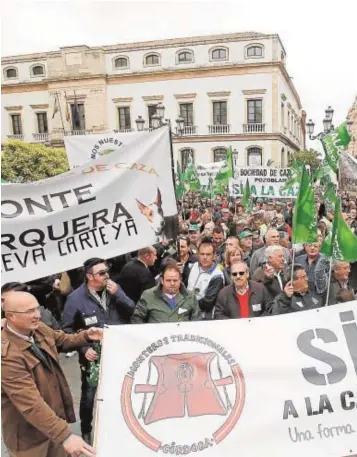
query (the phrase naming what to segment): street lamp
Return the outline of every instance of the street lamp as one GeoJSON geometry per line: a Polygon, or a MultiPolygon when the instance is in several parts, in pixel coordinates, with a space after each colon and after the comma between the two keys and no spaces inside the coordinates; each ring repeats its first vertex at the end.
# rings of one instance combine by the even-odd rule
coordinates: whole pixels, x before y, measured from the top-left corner
{"type": "Polygon", "coordinates": [[[153,129],[156,129],[160,127],[162,122],[160,116],[158,114],[154,114],[151,118],[151,124],[153,129]]]}
{"type": "Polygon", "coordinates": [[[136,118],[135,122],[137,126],[137,131],[143,131],[144,127],[145,121],[142,117],[142,116],[139,115],[137,119],[136,118]]]}
{"type": "Polygon", "coordinates": [[[325,110],[325,117],[322,122],[323,122],[323,127],[324,131],[317,134],[318,135],[313,135],[314,131],[315,124],[310,118],[309,120],[306,124],[307,129],[307,133],[309,136],[310,140],[320,139],[327,134],[334,130],[334,125],[333,127],[332,120],[334,111],[331,106],[327,106],[329,107],[325,110]]]}
{"type": "Polygon", "coordinates": [[[163,119],[164,118],[165,108],[163,104],[161,103],[159,103],[156,107],[156,113],[159,118],[159,119],[163,119]]]}

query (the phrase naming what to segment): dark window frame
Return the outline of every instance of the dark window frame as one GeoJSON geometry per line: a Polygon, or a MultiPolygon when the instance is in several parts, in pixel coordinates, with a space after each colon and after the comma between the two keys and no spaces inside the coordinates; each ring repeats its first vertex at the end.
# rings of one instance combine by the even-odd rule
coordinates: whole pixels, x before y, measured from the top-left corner
{"type": "Polygon", "coordinates": [[[218,147],[213,150],[213,156],[214,162],[218,162],[220,161],[227,160],[227,149],[222,147],[218,147]]]}
{"type": "Polygon", "coordinates": [[[37,112],[36,115],[37,123],[37,127],[38,133],[48,133],[48,125],[47,112],[37,112]]]}
{"type": "Polygon", "coordinates": [[[259,45],[252,45],[247,48],[247,57],[263,57],[263,46],[259,45]],[[259,49],[259,53],[255,52],[259,49]],[[250,52],[253,51],[253,53],[250,52]]]}
{"type": "Polygon", "coordinates": [[[226,125],[228,124],[227,113],[227,101],[222,100],[220,101],[217,100],[212,102],[213,121],[213,125],[226,125]]]}
{"type": "Polygon", "coordinates": [[[152,105],[147,105],[148,110],[149,128],[152,128],[152,116],[157,113],[157,104],[150,104],[152,105]]]}
{"type": "Polygon", "coordinates": [[[13,135],[21,135],[23,134],[22,125],[22,121],[21,114],[15,113],[10,115],[11,117],[12,129],[13,135]]]}
{"type": "Polygon", "coordinates": [[[194,114],[193,103],[181,103],[179,104],[180,110],[180,115],[184,120],[184,126],[194,126],[194,114]]]}
{"type": "Polygon", "coordinates": [[[36,65],[32,67],[32,75],[35,76],[44,76],[45,72],[44,66],[42,65],[36,65]],[[36,68],[37,69],[41,69],[42,72],[40,73],[35,73],[36,68]]]}
{"type": "Polygon", "coordinates": [[[127,130],[131,129],[131,117],[130,106],[122,106],[117,108],[118,109],[119,130],[127,130]]]}
{"type": "Polygon", "coordinates": [[[128,58],[123,56],[124,57],[119,57],[115,58],[114,63],[114,67],[117,69],[124,68],[128,68],[129,66],[129,60],[128,58]],[[125,65],[117,65],[118,60],[119,61],[125,61],[125,65]]]}
{"type": "Polygon", "coordinates": [[[145,56],[145,65],[148,66],[155,66],[160,65],[160,56],[157,54],[149,54],[145,56]],[[150,57],[152,61],[150,62],[148,62],[148,60],[150,57]],[[153,61],[156,59],[157,59],[157,63],[153,61]]]}
{"type": "Polygon", "coordinates": [[[193,53],[190,51],[180,51],[178,54],[177,58],[177,62],[180,63],[188,63],[193,62],[193,53]],[[182,59],[181,57],[182,55],[189,56],[189,58],[182,59]]]}
{"type": "Polygon", "coordinates": [[[250,123],[261,124],[263,123],[263,99],[248,99],[247,102],[247,123],[250,124],[250,123]],[[257,107],[258,104],[260,104],[260,107],[257,107]]]}
{"type": "Polygon", "coordinates": [[[75,110],[75,105],[76,104],[72,103],[70,104],[71,116],[72,126],[72,130],[86,130],[85,108],[85,107],[84,103],[77,103],[78,110],[79,114],[79,125],[75,125],[75,118],[74,114],[75,110]]]}
{"type": "Polygon", "coordinates": [[[216,48],[218,49],[213,49],[211,52],[211,59],[214,60],[227,60],[228,58],[228,50],[225,48],[216,48]],[[216,57],[215,54],[215,53],[219,53],[219,55],[222,51],[224,53],[224,57],[218,56],[220,57],[216,57]]]}
{"type": "Polygon", "coordinates": [[[5,70],[5,79],[14,79],[18,78],[18,70],[15,68],[8,68],[6,69],[5,70]],[[9,77],[8,72],[15,72],[15,76],[10,76],[9,77]]]}

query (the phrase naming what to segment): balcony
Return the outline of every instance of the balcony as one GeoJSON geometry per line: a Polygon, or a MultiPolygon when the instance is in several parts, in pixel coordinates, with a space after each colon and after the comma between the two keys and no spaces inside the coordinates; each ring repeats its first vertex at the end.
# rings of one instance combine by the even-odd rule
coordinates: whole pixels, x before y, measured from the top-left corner
{"type": "Polygon", "coordinates": [[[45,143],[50,141],[50,134],[48,133],[33,133],[33,140],[36,142],[45,143]]]}
{"type": "Polygon", "coordinates": [[[93,130],[72,130],[70,131],[65,131],[64,134],[65,136],[80,135],[86,135],[94,133],[91,131],[93,130]]]}
{"type": "Polygon", "coordinates": [[[113,132],[116,133],[130,133],[134,131],[134,129],[128,128],[126,129],[114,129],[113,132]]]}
{"type": "Polygon", "coordinates": [[[263,123],[245,123],[247,124],[243,124],[243,132],[246,133],[252,134],[259,133],[265,133],[265,124],[263,123]]]}
{"type": "Polygon", "coordinates": [[[10,140],[24,140],[24,135],[22,134],[16,134],[14,135],[7,135],[7,138],[10,140]]]}
{"type": "Polygon", "coordinates": [[[230,125],[226,124],[220,125],[215,124],[217,125],[210,125],[208,126],[209,132],[209,134],[213,134],[217,135],[224,134],[229,134],[230,132],[230,125]]]}
{"type": "Polygon", "coordinates": [[[64,130],[60,128],[58,129],[53,129],[50,136],[51,136],[51,141],[54,142],[63,142],[64,135],[65,136],[82,135],[86,135],[91,134],[94,132],[91,130],[78,130],[64,131],[64,130]]]}

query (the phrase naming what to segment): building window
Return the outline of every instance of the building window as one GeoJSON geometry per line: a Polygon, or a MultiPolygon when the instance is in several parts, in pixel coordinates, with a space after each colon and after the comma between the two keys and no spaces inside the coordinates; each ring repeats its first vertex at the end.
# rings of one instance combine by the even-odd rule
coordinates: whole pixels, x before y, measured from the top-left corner
{"type": "Polygon", "coordinates": [[[160,58],[158,54],[150,54],[145,57],[145,65],[148,66],[153,66],[160,65],[160,58]]]}
{"type": "Polygon", "coordinates": [[[211,60],[227,60],[228,58],[228,50],[225,48],[218,48],[211,51],[211,60]]]}
{"type": "Polygon", "coordinates": [[[258,147],[250,147],[247,152],[248,160],[247,159],[248,166],[258,167],[262,166],[262,149],[258,147]]]}
{"type": "Polygon", "coordinates": [[[35,65],[37,66],[32,67],[32,75],[35,76],[43,76],[45,72],[44,71],[44,67],[41,65],[35,65]]]}
{"type": "Polygon", "coordinates": [[[84,104],[80,104],[74,105],[76,104],[71,104],[71,109],[72,129],[75,130],[84,130],[86,129],[85,122],[85,115],[84,104]],[[77,110],[76,108],[77,105],[77,110]]]}
{"type": "Polygon", "coordinates": [[[17,78],[17,69],[15,68],[9,68],[4,70],[5,78],[6,79],[13,79],[17,78]]]}
{"type": "Polygon", "coordinates": [[[216,148],[213,152],[214,157],[214,162],[216,162],[223,161],[227,159],[227,153],[225,148],[216,148]]]}
{"type": "Polygon", "coordinates": [[[193,55],[192,51],[180,51],[177,55],[177,63],[186,63],[193,62],[193,55]]]}
{"type": "Polygon", "coordinates": [[[115,68],[128,68],[129,65],[129,61],[127,57],[119,57],[115,59],[114,64],[115,68]]]}
{"type": "Polygon", "coordinates": [[[13,135],[22,135],[22,128],[21,115],[19,114],[13,114],[11,115],[12,129],[13,135]]]}
{"type": "Polygon", "coordinates": [[[43,112],[41,113],[36,113],[37,119],[37,125],[38,133],[48,133],[47,112],[43,112]]]}
{"type": "Polygon", "coordinates": [[[194,150],[190,148],[185,149],[181,150],[181,167],[182,171],[185,171],[189,162],[195,162],[195,157],[194,150]]]}
{"type": "Polygon", "coordinates": [[[263,57],[263,46],[261,45],[251,45],[246,48],[246,55],[248,58],[255,57],[263,57]]]}
{"type": "Polygon", "coordinates": [[[149,128],[152,128],[152,118],[155,113],[156,115],[157,105],[148,105],[148,114],[149,124],[149,128]]]}
{"type": "Polygon", "coordinates": [[[193,118],[193,104],[191,103],[183,103],[185,104],[180,104],[180,115],[184,120],[184,126],[192,126],[194,125],[193,118]]]}
{"type": "Polygon", "coordinates": [[[254,100],[247,100],[247,109],[248,117],[247,115],[248,123],[262,123],[262,100],[256,99],[252,99],[254,100]]]}
{"type": "Polygon", "coordinates": [[[119,129],[122,130],[130,130],[131,128],[130,109],[130,107],[119,107],[118,109],[119,123],[119,129]]]}
{"type": "Polygon", "coordinates": [[[215,101],[217,102],[213,102],[213,124],[216,125],[227,125],[227,102],[225,101],[215,101]]]}
{"type": "Polygon", "coordinates": [[[285,125],[285,107],[284,103],[281,103],[281,126],[284,127],[285,125]]]}

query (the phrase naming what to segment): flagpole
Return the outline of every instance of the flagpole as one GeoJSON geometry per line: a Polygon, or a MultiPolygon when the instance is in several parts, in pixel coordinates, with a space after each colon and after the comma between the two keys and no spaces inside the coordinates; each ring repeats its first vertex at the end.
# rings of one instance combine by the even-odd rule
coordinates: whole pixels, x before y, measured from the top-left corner
{"type": "Polygon", "coordinates": [[[294,266],[295,260],[295,253],[296,251],[294,247],[294,244],[292,244],[292,259],[291,276],[291,281],[293,281],[294,266]]]}
{"type": "Polygon", "coordinates": [[[60,115],[61,120],[64,133],[65,133],[65,130],[63,118],[61,106],[58,95],[58,92],[56,92],[57,101],[59,109],[60,115]]]}
{"type": "Polygon", "coordinates": [[[332,272],[332,266],[333,258],[331,258],[330,261],[329,275],[328,280],[328,286],[327,290],[326,301],[325,306],[328,306],[329,296],[330,291],[330,287],[332,272]]]}

